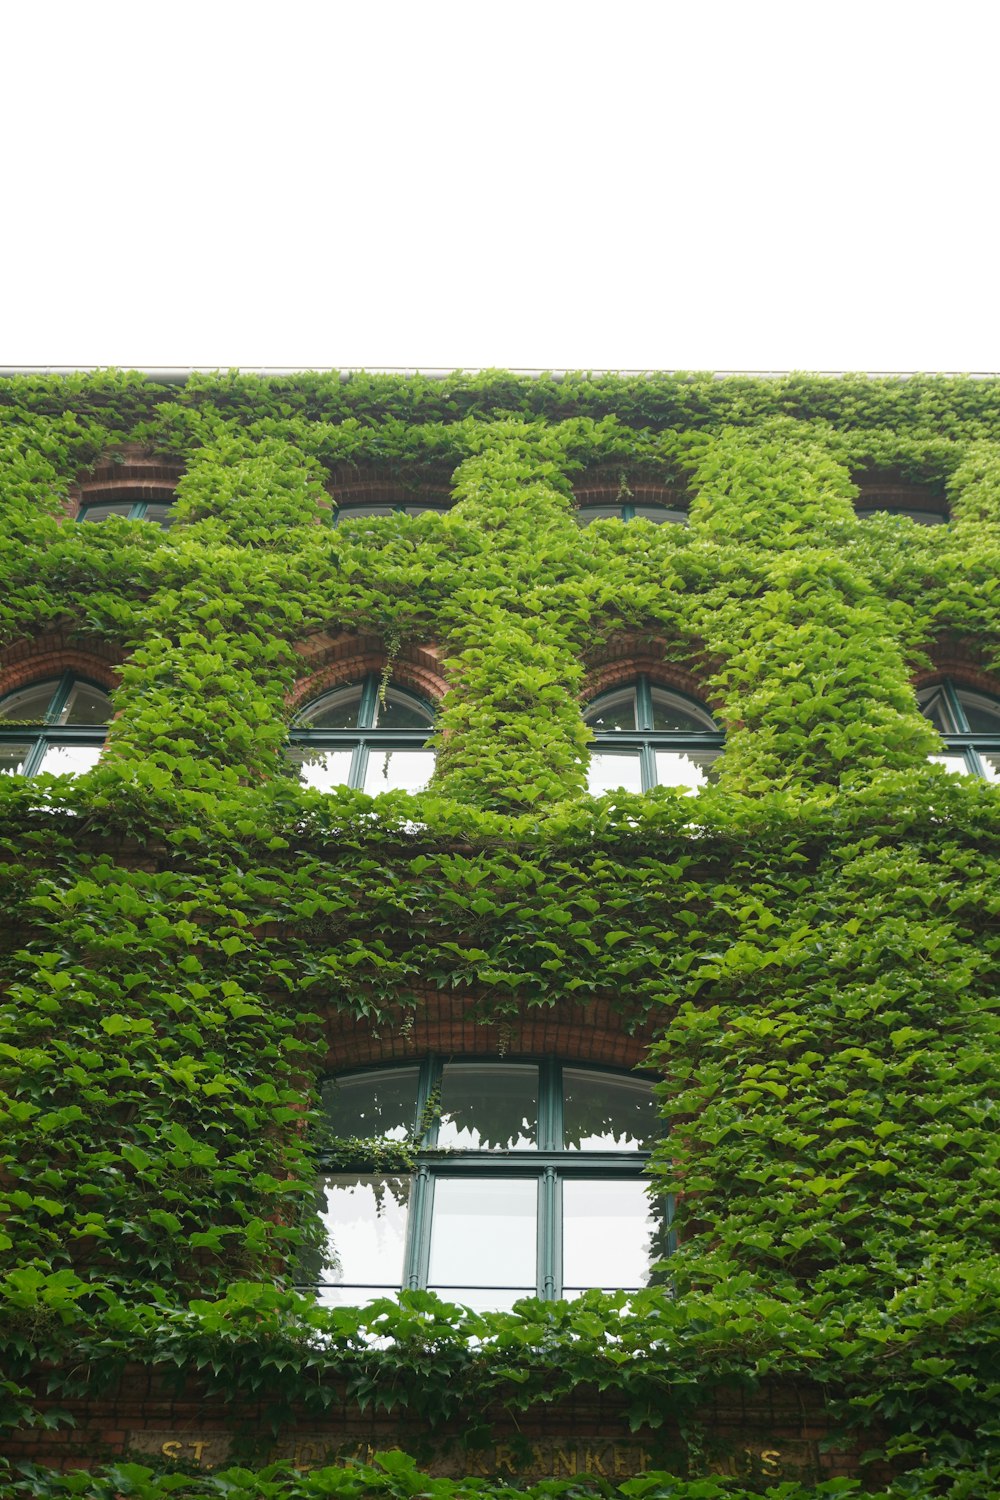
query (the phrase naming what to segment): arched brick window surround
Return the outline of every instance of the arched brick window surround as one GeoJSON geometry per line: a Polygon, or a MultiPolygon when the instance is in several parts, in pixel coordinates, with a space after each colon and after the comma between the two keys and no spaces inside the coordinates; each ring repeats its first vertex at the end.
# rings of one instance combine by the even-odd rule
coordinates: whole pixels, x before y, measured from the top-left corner
{"type": "Polygon", "coordinates": [[[648,676],[653,684],[678,691],[704,704],[715,717],[721,711],[722,704],[718,697],[709,694],[702,676],[664,660],[666,642],[661,638],[631,635],[619,635],[611,638],[600,650],[589,656],[580,696],[583,706],[611,689],[628,685],[642,675],[648,676]]]}
{"type": "Polygon", "coordinates": [[[84,506],[125,502],[170,503],[176,498],[176,487],[183,468],[178,462],[154,455],[137,445],[126,445],[114,455],[105,455],[90,472],[80,477],[70,492],[68,512],[71,518],[76,518],[84,506]]]}
{"type": "Polygon", "coordinates": [[[124,653],[108,643],[88,643],[87,650],[59,635],[48,635],[28,641],[21,641],[0,652],[0,698],[34,682],[57,677],[68,671],[94,682],[110,692],[119,684],[119,665],[124,661],[124,653]]]}
{"type": "MultiPolygon", "coordinates": [[[[388,658],[384,643],[376,636],[331,636],[322,633],[299,645],[299,654],[310,669],[308,675],[299,679],[287,700],[292,713],[331,689],[360,681],[369,673],[382,673],[388,658]]],[[[441,700],[447,688],[435,646],[403,646],[392,661],[392,681],[434,704],[441,700]]]]}
{"type": "Polygon", "coordinates": [[[448,507],[452,502],[450,472],[441,469],[414,478],[411,482],[385,469],[344,464],[331,471],[326,487],[334,507],[349,515],[352,508],[375,506],[390,506],[398,508],[409,506],[448,507]]]}
{"type": "Polygon", "coordinates": [[[433,1053],[454,1058],[496,1055],[510,1057],[557,1055],[564,1060],[630,1070],[644,1063],[653,1034],[649,1027],[627,1032],[623,1016],[604,1000],[586,1004],[563,1000],[550,1007],[525,1009],[515,1015],[485,1021],[477,1016],[474,1003],[465,997],[425,992],[415,1010],[399,1008],[379,1023],[337,1011],[330,1012],[325,1021],[319,1073],[330,1074],[402,1060],[412,1060],[433,1053]]]}

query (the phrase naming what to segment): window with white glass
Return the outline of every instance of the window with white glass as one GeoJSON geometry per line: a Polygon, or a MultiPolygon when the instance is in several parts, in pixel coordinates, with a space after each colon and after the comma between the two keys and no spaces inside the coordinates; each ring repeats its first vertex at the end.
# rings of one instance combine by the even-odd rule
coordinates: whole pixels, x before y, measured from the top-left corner
{"type": "Polygon", "coordinates": [[[330,691],[305,707],[298,715],[291,731],[289,754],[304,784],[326,792],[340,786],[357,788],[371,795],[394,790],[416,792],[425,789],[434,769],[434,752],[425,744],[433,728],[433,710],[422,700],[390,683],[383,692],[378,674],[372,673],[359,682],[330,691]]]}
{"type": "Polygon", "coordinates": [[[918,693],[918,701],[923,713],[939,731],[944,742],[943,753],[930,757],[933,763],[939,764],[956,773],[974,775],[993,782],[1000,782],[1000,699],[966,688],[947,679],[918,693]]]}
{"type": "Polygon", "coordinates": [[[685,695],[656,685],[643,674],[630,683],[601,695],[586,708],[583,718],[593,732],[587,790],[595,796],[616,790],[642,792],[661,785],[696,791],[714,778],[714,765],[722,751],[723,735],[707,708],[685,695]]]}
{"type": "Polygon", "coordinates": [[[38,681],[0,698],[0,772],[8,774],[79,774],[92,768],[99,760],[112,710],[110,699],[104,689],[69,671],[60,676],[38,681]]]}
{"type": "Polygon", "coordinates": [[[327,1124],[335,1140],[363,1143],[376,1138],[419,1143],[414,1172],[401,1174],[337,1170],[321,1177],[321,1202],[328,1246],[326,1260],[303,1268],[302,1281],[327,1305],[355,1304],[405,1288],[426,1289],[479,1310],[505,1310],[521,1297],[571,1298],[590,1288],[635,1290],[650,1284],[669,1247],[668,1204],[650,1196],[643,1172],[660,1123],[649,1080],[556,1061],[452,1061],[434,1059],[328,1079],[321,1092],[327,1124]]]}
{"type": "Polygon", "coordinates": [[[132,490],[110,489],[106,492],[94,489],[86,491],[76,519],[81,522],[95,522],[104,521],[114,516],[129,520],[146,520],[165,529],[171,525],[174,517],[173,504],[176,496],[171,486],[141,485],[132,490]]]}

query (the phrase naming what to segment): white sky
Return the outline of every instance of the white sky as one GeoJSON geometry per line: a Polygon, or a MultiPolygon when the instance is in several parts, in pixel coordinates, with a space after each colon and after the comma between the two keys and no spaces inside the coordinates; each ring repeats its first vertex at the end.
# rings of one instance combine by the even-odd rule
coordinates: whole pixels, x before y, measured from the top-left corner
{"type": "Polygon", "coordinates": [[[999,368],[996,75],[1000,10],[971,0],[682,0],[478,0],[277,1],[9,0],[0,19],[3,119],[0,366],[290,366],[743,369],[993,370],[999,368]]]}

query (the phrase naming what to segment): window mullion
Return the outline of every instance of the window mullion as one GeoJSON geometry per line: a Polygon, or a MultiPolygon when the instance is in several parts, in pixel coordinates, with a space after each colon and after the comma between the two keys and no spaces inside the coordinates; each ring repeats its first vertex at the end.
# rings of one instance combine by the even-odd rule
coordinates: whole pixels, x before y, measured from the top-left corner
{"type": "Polygon", "coordinates": [[[642,780],[642,788],[645,793],[658,785],[658,779],[656,765],[655,750],[651,743],[647,741],[643,745],[640,751],[640,761],[642,780]]]}
{"type": "Polygon", "coordinates": [[[427,1284],[434,1189],[434,1179],[427,1166],[422,1164],[417,1167],[413,1181],[413,1200],[406,1248],[404,1256],[403,1287],[413,1290],[425,1288],[427,1284]]]}
{"type": "Polygon", "coordinates": [[[641,732],[651,732],[653,728],[653,709],[651,689],[648,676],[644,674],[637,679],[636,686],[636,729],[641,732]]]}
{"type": "Polygon", "coordinates": [[[377,722],[378,694],[378,679],[374,673],[370,673],[365,677],[359,706],[358,727],[362,729],[369,729],[375,727],[377,722]]]}
{"type": "Polygon", "coordinates": [[[148,506],[147,500],[138,500],[133,503],[128,514],[128,519],[141,519],[145,516],[148,506]]]}
{"type": "Polygon", "coordinates": [[[954,733],[971,733],[970,729],[958,694],[952,682],[947,679],[942,684],[943,691],[948,712],[952,722],[954,733]]]}
{"type": "Polygon", "coordinates": [[[538,1183],[537,1274],[538,1295],[545,1300],[554,1300],[561,1295],[561,1198],[560,1185],[555,1167],[545,1166],[538,1183]]]}
{"type": "Polygon", "coordinates": [[[69,671],[65,671],[62,675],[50,701],[45,717],[45,724],[50,725],[57,725],[63,712],[65,711],[73,685],[73,674],[69,671]]]}
{"type": "Polygon", "coordinates": [[[43,762],[48,745],[46,733],[36,733],[34,741],[25,759],[23,772],[24,776],[35,776],[43,762]]]}
{"type": "Polygon", "coordinates": [[[363,789],[367,769],[368,749],[366,742],[362,741],[353,747],[352,758],[348,780],[351,787],[357,789],[363,789]]]}

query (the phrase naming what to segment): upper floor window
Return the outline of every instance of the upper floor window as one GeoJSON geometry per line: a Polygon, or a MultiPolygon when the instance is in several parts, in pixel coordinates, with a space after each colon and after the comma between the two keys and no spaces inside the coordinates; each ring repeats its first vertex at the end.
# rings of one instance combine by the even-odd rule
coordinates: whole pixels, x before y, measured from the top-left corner
{"type": "Polygon", "coordinates": [[[689,495],[682,485],[646,479],[630,478],[620,472],[598,470],[582,478],[573,490],[578,504],[577,519],[583,525],[602,518],[616,517],[623,520],[644,519],[657,523],[670,522],[686,526],[688,519],[689,495]]]}
{"type": "Polygon", "coordinates": [[[114,516],[132,520],[143,519],[165,528],[172,523],[177,484],[181,471],[177,464],[131,448],[124,457],[116,461],[104,461],[78,484],[79,508],[76,518],[82,522],[102,521],[114,516]]]}
{"type": "Polygon", "coordinates": [[[434,769],[434,753],[425,744],[434,724],[432,710],[421,699],[391,684],[381,693],[379,676],[372,672],[359,682],[332,690],[300,710],[291,733],[290,753],[304,784],[325,791],[341,785],[360,789],[371,795],[392,790],[423,791],[434,769]]]}
{"type": "Polygon", "coordinates": [[[633,682],[600,695],[585,710],[584,720],[593,731],[588,788],[593,796],[620,789],[639,793],[660,785],[697,790],[713,777],[713,766],[722,750],[723,734],[707,709],[686,695],[653,684],[647,675],[638,676],[633,682]]]}
{"type": "Polygon", "coordinates": [[[62,676],[38,681],[0,698],[0,771],[9,774],[78,774],[91,768],[99,759],[112,709],[110,700],[104,689],[67,671],[62,676]]]}
{"type": "Polygon", "coordinates": [[[861,519],[880,512],[908,518],[920,524],[929,525],[946,524],[949,518],[947,501],[944,495],[930,484],[915,482],[898,473],[887,471],[870,471],[853,476],[859,491],[854,510],[861,519]]]}
{"type": "Polygon", "coordinates": [[[374,518],[396,514],[418,515],[428,511],[447,511],[451,504],[448,478],[442,471],[406,484],[389,474],[346,466],[335,471],[331,477],[330,488],[335,504],[334,523],[357,518],[374,518]]]}
{"type": "Polygon", "coordinates": [[[156,524],[165,529],[173,523],[172,492],[163,492],[157,497],[137,494],[130,496],[117,492],[114,499],[102,499],[93,494],[82,503],[77,517],[78,521],[102,521],[114,516],[132,520],[142,519],[156,524]]]}
{"type": "Polygon", "coordinates": [[[431,1058],[423,1063],[373,1070],[329,1080],[321,1091],[327,1121],[334,1138],[410,1140],[418,1144],[414,1173],[328,1172],[322,1178],[323,1219],[327,1229],[329,1266],[310,1265],[303,1279],[329,1304],[359,1303],[402,1287],[425,1288],[480,1310],[508,1309],[520,1296],[572,1297],[589,1288],[634,1290],[649,1284],[653,1266],[667,1251],[667,1209],[649,1198],[642,1173],[659,1125],[651,1083],[645,1079],[546,1060],[455,1062],[431,1058]]]}
{"type": "Polygon", "coordinates": [[[973,774],[991,781],[1000,781],[1000,700],[958,685],[946,679],[938,685],[925,689],[918,694],[918,702],[923,713],[939,731],[945,743],[945,753],[931,757],[932,761],[960,774],[973,774]]]}

